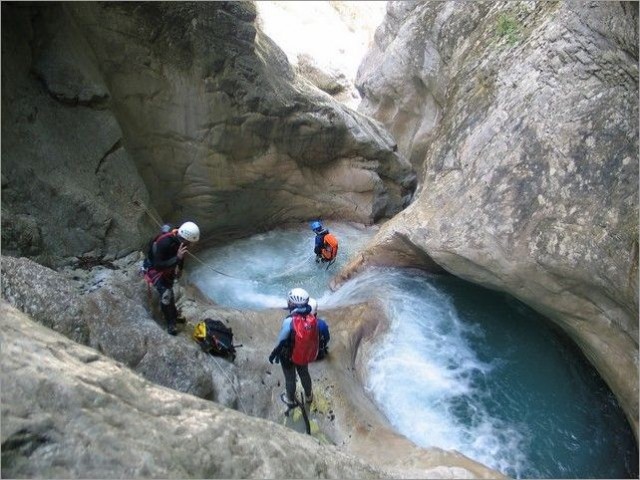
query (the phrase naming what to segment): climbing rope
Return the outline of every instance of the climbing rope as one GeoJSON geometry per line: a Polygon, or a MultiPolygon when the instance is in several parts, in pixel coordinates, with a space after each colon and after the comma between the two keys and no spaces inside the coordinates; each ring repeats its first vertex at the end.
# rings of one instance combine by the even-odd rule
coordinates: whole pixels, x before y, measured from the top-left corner
{"type": "Polygon", "coordinates": [[[250,280],[255,281],[252,279],[243,278],[224,273],[215,269],[196,256],[196,255],[188,251],[186,253],[191,257],[193,258],[206,268],[210,269],[214,272],[227,277],[236,279],[248,281],[250,280]]]}
{"type": "Polygon", "coordinates": [[[137,206],[145,211],[149,216],[156,224],[158,227],[162,227],[162,224],[146,206],[141,200],[132,200],[131,202],[132,204],[137,206]]]}
{"type": "MultiPolygon", "coordinates": [[[[131,201],[131,203],[144,211],[153,221],[160,229],[164,223],[160,221],[146,205],[141,200],[135,199],[131,201]]],[[[213,271],[214,272],[227,277],[242,280],[249,280],[251,279],[242,278],[231,275],[217,270],[206,263],[199,258],[191,252],[187,251],[187,254],[203,265],[205,267],[213,271]]]]}
{"type": "Polygon", "coordinates": [[[297,263],[288,269],[281,273],[276,275],[271,276],[272,279],[275,279],[283,277],[289,274],[303,266],[306,263],[313,258],[313,254],[312,256],[304,258],[302,261],[297,263]]]}
{"type": "MultiPolygon", "coordinates": [[[[233,390],[236,396],[239,406],[243,413],[248,414],[247,410],[244,407],[241,401],[239,392],[238,392],[233,383],[233,382],[224,370],[219,363],[217,357],[211,356],[214,361],[216,365],[225,377],[228,382],[233,390]]],[[[215,382],[215,379],[212,372],[212,382],[215,382]]]]}

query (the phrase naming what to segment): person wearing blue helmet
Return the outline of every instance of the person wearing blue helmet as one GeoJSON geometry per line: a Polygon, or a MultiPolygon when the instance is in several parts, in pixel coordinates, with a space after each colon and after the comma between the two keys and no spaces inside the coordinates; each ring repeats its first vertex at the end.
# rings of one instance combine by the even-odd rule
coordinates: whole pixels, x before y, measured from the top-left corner
{"type": "Polygon", "coordinates": [[[314,248],[314,252],[316,255],[316,263],[323,262],[333,263],[335,261],[338,251],[338,239],[326,229],[321,223],[322,222],[316,220],[311,223],[311,228],[314,232],[316,234],[314,248]]]}

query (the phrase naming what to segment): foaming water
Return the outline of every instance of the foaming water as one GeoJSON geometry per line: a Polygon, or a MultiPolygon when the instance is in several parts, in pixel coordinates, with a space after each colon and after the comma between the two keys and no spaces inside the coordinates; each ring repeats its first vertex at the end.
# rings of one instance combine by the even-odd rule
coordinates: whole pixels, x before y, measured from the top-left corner
{"type": "MultiPolygon", "coordinates": [[[[377,347],[368,365],[367,390],[395,428],[419,446],[456,450],[509,476],[520,478],[638,478],[637,446],[625,417],[610,391],[578,350],[565,336],[532,310],[505,295],[477,287],[452,277],[435,276],[404,269],[370,269],[331,294],[326,284],[339,269],[327,271],[312,260],[313,234],[305,227],[262,234],[201,255],[212,267],[243,279],[220,277],[207,268],[198,268],[192,276],[196,284],[216,302],[238,308],[284,307],[284,294],[293,286],[302,286],[318,299],[321,309],[356,303],[375,297],[383,307],[391,325],[387,335],[377,339],[377,347]]],[[[328,225],[338,235],[343,264],[362,247],[373,231],[352,226],[328,225]]]]}
{"type": "Polygon", "coordinates": [[[638,455],[633,434],[615,398],[594,369],[568,338],[537,313],[508,296],[471,285],[453,277],[433,276],[406,270],[381,270],[369,272],[348,286],[353,290],[370,290],[372,284],[384,285],[385,294],[380,299],[392,323],[388,334],[381,339],[369,363],[367,389],[395,428],[418,445],[458,451],[509,476],[519,478],[638,478],[638,455]]]}
{"type": "Polygon", "coordinates": [[[207,265],[193,265],[190,279],[200,290],[217,303],[237,308],[250,309],[277,308],[286,307],[286,293],[293,287],[303,287],[313,296],[319,298],[328,292],[328,282],[339,270],[375,234],[375,229],[349,224],[324,224],[337,237],[339,241],[339,253],[336,262],[330,266],[316,263],[313,251],[315,235],[306,224],[284,230],[275,230],[260,234],[200,253],[198,257],[207,265]],[[225,275],[218,274],[214,270],[224,273],[225,275]]]}

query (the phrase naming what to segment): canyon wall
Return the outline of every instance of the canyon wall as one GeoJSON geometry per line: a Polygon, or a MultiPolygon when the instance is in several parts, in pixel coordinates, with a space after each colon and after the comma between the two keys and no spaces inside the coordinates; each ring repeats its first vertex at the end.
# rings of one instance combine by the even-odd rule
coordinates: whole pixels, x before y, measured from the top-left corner
{"type": "Polygon", "coordinates": [[[417,200],[383,227],[366,252],[343,272],[336,285],[367,264],[420,265],[430,270],[441,268],[469,281],[510,293],[555,321],[573,338],[615,392],[637,433],[638,407],[638,4],[622,2],[389,2],[386,20],[376,33],[376,44],[360,67],[358,84],[364,99],[359,110],[381,120],[397,139],[399,151],[420,171],[417,200]]]}

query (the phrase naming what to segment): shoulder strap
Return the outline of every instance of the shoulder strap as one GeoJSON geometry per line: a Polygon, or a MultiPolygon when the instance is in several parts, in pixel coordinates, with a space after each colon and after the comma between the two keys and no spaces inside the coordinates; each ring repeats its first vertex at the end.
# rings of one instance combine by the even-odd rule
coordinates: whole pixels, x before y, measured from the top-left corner
{"type": "Polygon", "coordinates": [[[175,229],[165,233],[162,233],[155,238],[152,245],[152,252],[154,256],[156,255],[157,251],[157,243],[162,240],[170,236],[174,236],[177,231],[177,229],[175,229]]]}

